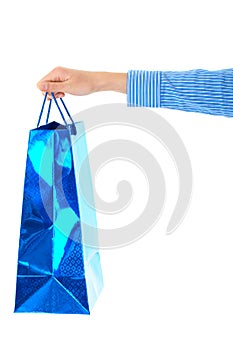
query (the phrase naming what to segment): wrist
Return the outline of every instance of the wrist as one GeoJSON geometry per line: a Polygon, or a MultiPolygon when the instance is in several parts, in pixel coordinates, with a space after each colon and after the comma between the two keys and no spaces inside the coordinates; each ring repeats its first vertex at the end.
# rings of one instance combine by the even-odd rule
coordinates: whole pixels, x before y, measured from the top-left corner
{"type": "Polygon", "coordinates": [[[126,93],[127,77],[127,73],[121,73],[101,72],[97,72],[95,77],[96,83],[95,82],[96,87],[96,91],[112,91],[117,92],[126,93]]]}

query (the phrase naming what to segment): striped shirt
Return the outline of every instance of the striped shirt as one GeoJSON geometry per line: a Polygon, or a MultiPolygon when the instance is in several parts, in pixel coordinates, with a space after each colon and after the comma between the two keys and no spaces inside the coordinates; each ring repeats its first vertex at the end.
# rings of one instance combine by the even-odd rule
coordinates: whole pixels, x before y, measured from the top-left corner
{"type": "Polygon", "coordinates": [[[233,69],[226,69],[214,71],[210,71],[201,69],[196,70],[182,71],[153,71],[131,70],[128,72],[127,87],[127,100],[128,106],[139,107],[145,107],[166,108],[186,111],[191,112],[205,113],[213,115],[220,115],[228,117],[233,117],[233,69]]]}

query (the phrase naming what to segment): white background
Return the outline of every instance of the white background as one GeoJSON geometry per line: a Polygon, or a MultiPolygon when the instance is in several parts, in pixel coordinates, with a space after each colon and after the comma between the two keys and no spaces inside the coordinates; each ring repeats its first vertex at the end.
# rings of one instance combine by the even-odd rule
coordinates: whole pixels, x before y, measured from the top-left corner
{"type": "MultiPolygon", "coordinates": [[[[232,155],[233,151],[233,120],[228,118],[164,110],[158,111],[177,131],[183,140],[191,158],[194,180],[192,201],[188,213],[179,228],[170,236],[164,235],[169,216],[168,210],[155,228],[142,239],[124,248],[101,252],[105,287],[90,316],[74,315],[14,314],[15,278],[28,131],[35,126],[43,97],[36,88],[36,82],[57,65],[86,70],[100,70],[125,72],[129,69],[185,70],[195,68],[216,69],[233,67],[232,37],[233,29],[231,1],[174,1],[170,0],[150,1],[70,1],[46,1],[2,1],[0,12],[1,54],[0,88],[1,92],[1,211],[0,280],[0,348],[10,349],[14,346],[22,350],[35,349],[132,349],[136,348],[165,350],[176,349],[233,349],[233,324],[233,230],[233,181],[232,155]]],[[[83,97],[66,96],[66,101],[72,114],[99,104],[119,102],[126,103],[125,95],[107,92],[83,97]]],[[[177,186],[176,178],[173,186],[177,186]]]]}

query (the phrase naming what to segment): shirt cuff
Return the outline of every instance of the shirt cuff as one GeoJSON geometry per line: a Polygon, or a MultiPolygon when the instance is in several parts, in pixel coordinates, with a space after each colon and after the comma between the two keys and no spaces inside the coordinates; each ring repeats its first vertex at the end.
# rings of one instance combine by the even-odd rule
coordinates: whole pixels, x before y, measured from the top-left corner
{"type": "Polygon", "coordinates": [[[129,70],[127,78],[127,103],[129,107],[160,107],[160,72],[158,71],[129,70]]]}

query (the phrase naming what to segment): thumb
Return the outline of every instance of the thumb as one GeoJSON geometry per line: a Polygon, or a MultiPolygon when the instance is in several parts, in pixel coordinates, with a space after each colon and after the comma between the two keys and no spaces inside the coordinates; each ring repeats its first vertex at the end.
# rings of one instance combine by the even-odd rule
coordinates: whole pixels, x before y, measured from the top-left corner
{"type": "Polygon", "coordinates": [[[48,92],[50,95],[53,91],[55,93],[62,92],[66,92],[66,86],[65,82],[50,82],[42,81],[38,83],[37,86],[42,92],[48,92]]]}

